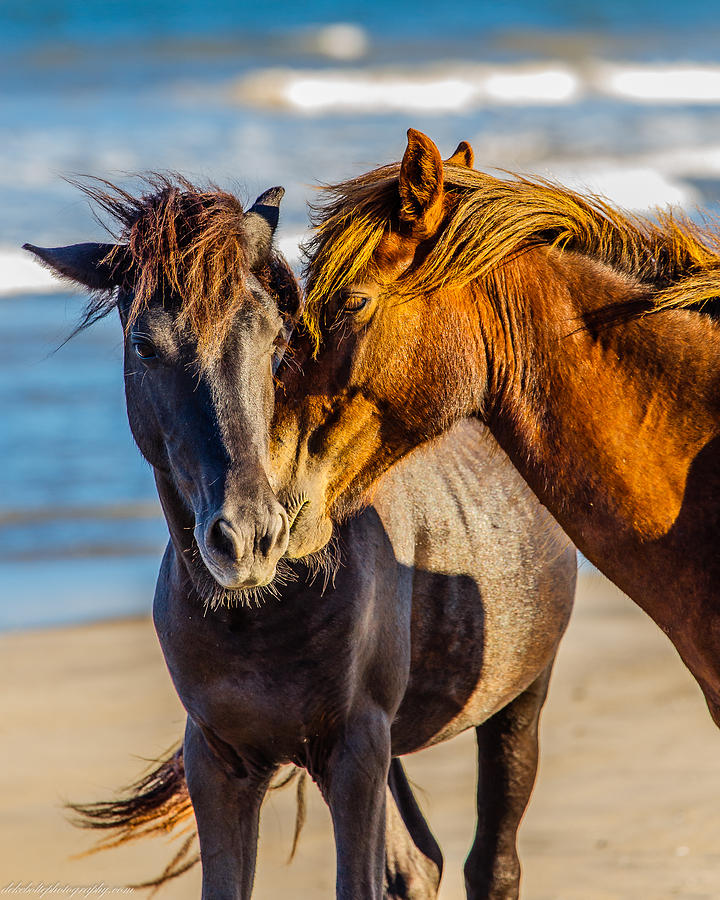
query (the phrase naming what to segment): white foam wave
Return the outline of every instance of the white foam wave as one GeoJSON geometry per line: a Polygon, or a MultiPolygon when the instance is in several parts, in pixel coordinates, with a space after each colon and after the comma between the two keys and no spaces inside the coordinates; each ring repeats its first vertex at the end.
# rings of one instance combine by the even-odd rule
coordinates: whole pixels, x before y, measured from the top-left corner
{"type": "Polygon", "coordinates": [[[317,71],[282,70],[276,69],[255,72],[238,82],[232,92],[236,100],[258,106],[282,107],[305,113],[323,113],[343,110],[360,113],[395,112],[400,111],[451,112],[492,104],[554,105],[572,102],[580,90],[578,76],[561,64],[497,68],[485,66],[436,65],[405,70],[370,69],[366,70],[336,69],[317,71]]]}
{"type": "Polygon", "coordinates": [[[73,289],[68,282],[63,282],[56,278],[46,269],[40,266],[29,253],[18,248],[8,247],[0,247],[0,296],[27,293],[53,293],[66,292],[73,289]]]}
{"type": "Polygon", "coordinates": [[[518,104],[563,104],[574,100],[580,91],[580,80],[577,75],[565,68],[555,67],[556,68],[538,69],[523,71],[501,71],[488,75],[484,83],[484,89],[488,98],[497,103],[518,104]]]}
{"type": "Polygon", "coordinates": [[[254,71],[231,88],[231,95],[240,102],[262,107],[279,107],[303,113],[320,114],[342,111],[364,114],[406,111],[455,112],[496,105],[566,105],[590,96],[611,97],[619,101],[646,104],[720,104],[720,65],[657,65],[592,61],[582,64],[555,61],[541,64],[498,65],[438,63],[392,68],[342,68],[318,70],[271,69],[254,71]]]}
{"type": "Polygon", "coordinates": [[[623,99],[641,103],[668,104],[720,104],[720,67],[711,65],[697,65],[627,66],[602,66],[595,77],[597,88],[604,93],[623,99]]]}
{"type": "Polygon", "coordinates": [[[332,109],[377,110],[449,111],[462,109],[467,106],[473,90],[471,85],[458,79],[413,82],[404,80],[380,80],[364,83],[356,79],[329,79],[324,77],[298,79],[289,84],[285,93],[288,103],[298,109],[308,111],[319,111],[332,109]]]}

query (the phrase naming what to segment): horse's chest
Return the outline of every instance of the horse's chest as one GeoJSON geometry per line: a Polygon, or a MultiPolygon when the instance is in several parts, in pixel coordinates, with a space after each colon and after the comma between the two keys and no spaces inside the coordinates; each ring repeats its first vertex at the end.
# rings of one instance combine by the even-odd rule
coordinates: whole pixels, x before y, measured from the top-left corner
{"type": "Polygon", "coordinates": [[[183,633],[179,628],[165,636],[158,630],[168,666],[179,697],[191,717],[197,722],[209,728],[225,742],[237,748],[251,747],[278,761],[295,758],[303,752],[304,745],[330,723],[341,719],[348,702],[346,686],[325,660],[327,656],[299,643],[293,650],[279,638],[277,643],[249,635],[223,634],[222,629],[211,626],[206,629],[198,628],[183,633]]]}

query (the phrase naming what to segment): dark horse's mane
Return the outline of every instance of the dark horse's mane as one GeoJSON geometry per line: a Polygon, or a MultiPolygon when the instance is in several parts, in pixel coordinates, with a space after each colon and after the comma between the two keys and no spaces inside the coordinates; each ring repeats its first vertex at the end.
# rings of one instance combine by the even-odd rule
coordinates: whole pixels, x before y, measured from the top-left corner
{"type": "MultiPolygon", "coordinates": [[[[466,167],[444,164],[444,188],[449,200],[446,224],[434,246],[392,288],[407,299],[446,288],[460,288],[477,279],[489,278],[495,269],[527,248],[542,245],[583,253],[647,285],[646,311],[675,307],[693,307],[716,313],[720,290],[720,237],[685,218],[668,211],[658,211],[656,221],[620,212],[600,197],[582,195],[548,181],[509,173],[505,180],[466,167]]],[[[323,187],[324,199],[312,209],[315,233],[306,248],[307,293],[304,318],[310,331],[319,341],[323,306],[342,286],[373,274],[373,256],[387,230],[399,230],[399,162],[376,169],[346,182],[323,187]]],[[[638,309],[636,300],[628,304],[628,318],[638,309]]]]}
{"type": "MultiPolygon", "coordinates": [[[[236,196],[213,185],[200,188],[178,174],[149,173],[141,178],[142,191],[136,196],[104,179],[88,178],[73,182],[112,220],[108,229],[118,243],[105,261],[120,268],[129,266],[134,295],[129,315],[130,326],[159,290],[165,302],[175,303],[179,308],[178,327],[188,327],[195,336],[202,355],[212,355],[220,348],[235,314],[249,296],[245,286],[250,267],[247,257],[247,237],[243,227],[244,208],[236,196]]],[[[252,270],[265,289],[287,301],[296,301],[299,287],[287,263],[278,253],[272,253],[262,268],[252,270]]],[[[109,313],[115,305],[115,292],[110,290],[95,294],[89,301],[80,329],[109,313]]]]}

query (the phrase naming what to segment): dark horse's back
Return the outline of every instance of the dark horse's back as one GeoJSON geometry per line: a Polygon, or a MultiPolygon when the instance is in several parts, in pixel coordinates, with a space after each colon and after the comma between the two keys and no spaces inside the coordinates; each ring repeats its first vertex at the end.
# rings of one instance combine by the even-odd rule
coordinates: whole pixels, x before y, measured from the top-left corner
{"type": "Polygon", "coordinates": [[[400,568],[406,575],[405,590],[412,595],[411,634],[412,653],[408,688],[394,725],[394,753],[417,748],[419,723],[423,726],[423,744],[435,743],[486,719],[525,689],[551,664],[569,618],[575,591],[576,553],[568,538],[531,491],[484,427],[474,419],[459,423],[444,437],[422,448],[389,472],[373,500],[400,568]]]}

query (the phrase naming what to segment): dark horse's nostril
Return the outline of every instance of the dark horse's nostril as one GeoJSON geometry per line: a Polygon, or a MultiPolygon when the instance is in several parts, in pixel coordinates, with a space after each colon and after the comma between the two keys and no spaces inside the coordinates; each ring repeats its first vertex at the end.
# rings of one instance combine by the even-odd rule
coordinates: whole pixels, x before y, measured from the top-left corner
{"type": "Polygon", "coordinates": [[[265,556],[269,556],[275,545],[281,541],[288,529],[287,516],[284,511],[273,516],[269,525],[265,533],[258,542],[258,548],[260,553],[265,556]]]}
{"type": "Polygon", "coordinates": [[[208,541],[216,551],[226,556],[234,559],[237,558],[237,546],[234,532],[229,522],[223,518],[218,518],[210,528],[208,536],[208,541]]]}

